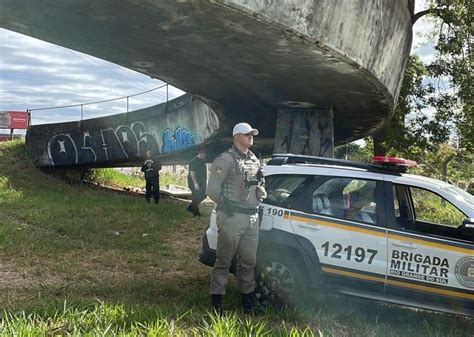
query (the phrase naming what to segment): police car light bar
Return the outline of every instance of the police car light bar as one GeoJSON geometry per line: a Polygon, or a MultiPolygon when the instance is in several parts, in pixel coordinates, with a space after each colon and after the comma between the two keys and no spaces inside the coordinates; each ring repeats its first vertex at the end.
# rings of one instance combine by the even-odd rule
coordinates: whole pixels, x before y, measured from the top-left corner
{"type": "Polygon", "coordinates": [[[393,157],[387,156],[389,157],[383,156],[375,156],[373,157],[372,158],[372,162],[375,164],[389,165],[405,167],[410,167],[417,166],[417,162],[415,161],[402,158],[393,157]]]}
{"type": "Polygon", "coordinates": [[[273,154],[271,160],[267,162],[267,165],[274,165],[276,166],[298,164],[305,164],[328,165],[363,169],[374,172],[399,175],[397,174],[406,172],[407,168],[418,164],[414,161],[408,160],[402,158],[378,156],[374,156],[371,163],[358,162],[332,158],[302,155],[287,153],[281,153],[279,154],[273,154]]]}

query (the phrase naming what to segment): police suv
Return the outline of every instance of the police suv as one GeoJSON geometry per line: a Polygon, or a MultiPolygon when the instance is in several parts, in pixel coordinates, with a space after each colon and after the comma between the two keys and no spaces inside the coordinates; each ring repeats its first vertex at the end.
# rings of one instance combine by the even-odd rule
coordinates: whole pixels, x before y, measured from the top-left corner
{"type": "MultiPolygon", "coordinates": [[[[374,157],[373,165],[327,158],[282,154],[273,156],[264,169],[268,196],[260,205],[260,232],[256,274],[257,287],[256,293],[262,302],[297,304],[306,299],[309,292],[330,289],[341,293],[429,309],[474,316],[474,197],[460,188],[435,179],[403,173],[406,167],[417,164],[411,161],[390,157],[374,157]]],[[[209,227],[204,235],[199,261],[213,267],[217,242],[217,227],[213,210],[209,227]]]]}

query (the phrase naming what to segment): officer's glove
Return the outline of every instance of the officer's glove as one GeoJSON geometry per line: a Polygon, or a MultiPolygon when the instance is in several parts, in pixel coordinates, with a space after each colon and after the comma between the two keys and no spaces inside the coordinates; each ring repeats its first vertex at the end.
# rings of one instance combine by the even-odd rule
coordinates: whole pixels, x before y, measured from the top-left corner
{"type": "Polygon", "coordinates": [[[267,197],[267,193],[264,187],[259,185],[256,188],[256,196],[259,201],[261,201],[267,197]]]}
{"type": "Polygon", "coordinates": [[[199,190],[199,186],[200,187],[198,183],[194,183],[194,186],[195,190],[199,190]]]}

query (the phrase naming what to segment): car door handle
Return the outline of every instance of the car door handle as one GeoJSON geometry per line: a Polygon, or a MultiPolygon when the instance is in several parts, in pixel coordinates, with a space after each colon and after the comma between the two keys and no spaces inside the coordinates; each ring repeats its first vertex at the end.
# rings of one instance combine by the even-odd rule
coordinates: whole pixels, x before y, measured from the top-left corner
{"type": "Polygon", "coordinates": [[[298,223],[296,224],[300,227],[309,229],[314,230],[319,230],[322,228],[318,225],[316,225],[304,223],[298,223]]]}
{"type": "Polygon", "coordinates": [[[414,244],[409,242],[405,242],[401,241],[402,242],[393,242],[394,247],[395,246],[407,248],[411,249],[415,249],[418,247],[414,244]]]}

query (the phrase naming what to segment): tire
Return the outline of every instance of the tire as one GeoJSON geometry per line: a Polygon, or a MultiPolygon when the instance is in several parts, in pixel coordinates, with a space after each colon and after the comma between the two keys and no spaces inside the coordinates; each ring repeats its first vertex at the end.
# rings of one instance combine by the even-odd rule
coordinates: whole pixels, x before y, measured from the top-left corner
{"type": "Polygon", "coordinates": [[[265,305],[280,309],[288,306],[295,307],[304,307],[308,304],[309,294],[309,288],[307,279],[304,268],[298,264],[296,259],[289,256],[283,255],[263,257],[258,262],[255,272],[256,286],[255,293],[260,302],[265,305]]]}

